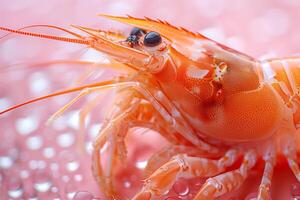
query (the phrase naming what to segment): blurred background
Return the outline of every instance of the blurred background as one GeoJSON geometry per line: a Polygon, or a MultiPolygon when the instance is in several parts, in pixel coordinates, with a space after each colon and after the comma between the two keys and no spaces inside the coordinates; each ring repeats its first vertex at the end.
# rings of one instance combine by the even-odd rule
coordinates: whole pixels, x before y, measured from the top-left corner
{"type": "MultiPolygon", "coordinates": [[[[50,0],[17,0],[13,1],[0,0],[0,26],[16,29],[30,25],[43,24],[54,25],[67,28],[72,24],[120,32],[128,34],[131,27],[101,18],[96,14],[131,15],[137,17],[145,16],[165,20],[174,25],[184,27],[192,31],[199,32],[219,42],[257,58],[268,58],[300,55],[300,28],[299,24],[300,14],[300,0],[199,0],[195,1],[177,0],[154,0],[150,1],[136,0],[50,0]]],[[[104,199],[92,177],[90,167],[90,159],[91,142],[100,127],[107,101],[101,100],[97,109],[90,114],[86,121],[86,135],[80,139],[84,146],[86,153],[79,152],[77,147],[78,141],[78,113],[87,98],[75,105],[50,126],[44,126],[47,118],[75,95],[57,97],[23,107],[0,117],[0,199],[104,199]]],[[[0,110],[20,102],[78,84],[84,76],[89,77],[83,82],[91,82],[104,79],[112,76],[113,72],[106,70],[92,70],[88,67],[74,64],[59,64],[48,66],[39,63],[57,60],[83,60],[97,62],[105,59],[101,54],[78,45],[21,36],[13,34],[0,39],[0,110]]],[[[119,174],[117,187],[122,189],[124,199],[128,199],[142,184],[142,177],[141,173],[151,152],[156,151],[166,143],[158,134],[152,133],[143,134],[137,129],[128,139],[130,165],[119,174]]],[[[202,182],[189,183],[181,179],[162,199],[190,199],[202,182]]],[[[60,31],[44,28],[28,28],[27,31],[63,36],[68,36],[60,31]]],[[[238,199],[242,199],[256,190],[255,184],[247,188],[238,199]]],[[[291,197],[291,187],[287,184],[280,187],[290,199],[291,197]]],[[[0,31],[0,37],[4,36],[6,32],[0,31]]],[[[224,199],[234,199],[232,194],[224,199]]],[[[275,190],[274,200],[277,194],[275,190]]]]}

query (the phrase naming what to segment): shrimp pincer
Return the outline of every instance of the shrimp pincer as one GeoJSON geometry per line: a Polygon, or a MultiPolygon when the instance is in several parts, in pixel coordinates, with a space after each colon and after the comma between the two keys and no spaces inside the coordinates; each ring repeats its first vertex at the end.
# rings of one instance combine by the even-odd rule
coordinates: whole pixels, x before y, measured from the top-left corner
{"type": "MultiPolygon", "coordinates": [[[[214,199],[240,188],[259,161],[263,160],[264,168],[258,192],[257,200],[269,200],[274,168],[278,163],[278,156],[284,157],[298,181],[300,181],[300,169],[297,161],[296,132],[300,125],[300,58],[289,58],[266,60],[258,60],[220,44],[198,33],[194,33],[183,28],[179,28],[159,20],[101,15],[106,18],[127,24],[134,27],[129,36],[126,36],[76,25],[72,26],[87,35],[84,36],[68,31],[75,39],[27,32],[0,27],[0,30],[25,35],[85,45],[107,55],[111,59],[110,66],[116,70],[126,69],[126,74],[109,81],[72,88],[25,102],[2,111],[1,114],[33,102],[47,98],[72,92],[80,92],[77,96],[49,118],[49,124],[83,96],[106,89],[117,88],[117,96],[114,104],[93,144],[92,165],[92,172],[101,189],[109,199],[117,196],[114,186],[114,176],[117,169],[126,159],[127,151],[125,139],[130,128],[140,126],[149,127],[165,137],[170,144],[163,155],[148,163],[147,169],[151,169],[151,175],[147,177],[142,188],[132,199],[137,200],[148,200],[158,198],[168,191],[179,177],[190,178],[207,178],[194,198],[196,200],[214,199]],[[108,159],[103,164],[100,150],[108,141],[110,145],[108,159]],[[195,155],[195,151],[202,155],[215,155],[210,158],[195,155]]],[[[88,102],[85,107],[87,113],[95,107],[95,102],[88,102]]]]}

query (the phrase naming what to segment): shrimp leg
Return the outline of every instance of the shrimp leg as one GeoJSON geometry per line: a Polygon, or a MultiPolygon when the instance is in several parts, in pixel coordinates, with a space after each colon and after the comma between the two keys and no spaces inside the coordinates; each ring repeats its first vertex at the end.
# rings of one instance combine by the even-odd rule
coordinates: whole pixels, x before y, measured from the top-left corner
{"type": "Polygon", "coordinates": [[[269,191],[271,186],[271,181],[275,164],[276,164],[276,157],[275,153],[274,146],[271,146],[271,148],[269,152],[268,151],[266,155],[264,158],[265,162],[265,166],[261,183],[259,187],[259,190],[257,199],[260,200],[268,200],[270,199],[270,195],[269,191]]]}
{"type": "Polygon", "coordinates": [[[204,184],[194,199],[195,200],[210,200],[220,196],[236,189],[240,187],[247,177],[250,170],[256,163],[257,159],[256,153],[253,151],[249,151],[244,155],[244,159],[239,169],[238,169],[221,174],[212,178],[209,178],[204,184]]]}
{"type": "Polygon", "coordinates": [[[128,90],[126,94],[120,96],[123,101],[115,103],[110,115],[106,119],[104,124],[94,143],[92,166],[93,174],[100,186],[102,191],[105,192],[105,196],[111,197],[115,196],[115,191],[113,191],[113,181],[112,177],[116,167],[118,159],[123,160],[126,158],[127,152],[125,144],[124,139],[127,134],[129,127],[128,122],[126,122],[126,118],[133,112],[135,111],[140,101],[140,100],[134,97],[132,91],[128,90]],[[103,169],[101,165],[101,158],[100,151],[104,144],[109,141],[110,143],[109,153],[107,157],[105,171],[103,169]]]}
{"type": "Polygon", "coordinates": [[[159,196],[163,194],[173,185],[176,180],[177,176],[192,177],[204,177],[213,176],[218,174],[224,171],[226,167],[230,166],[236,161],[237,157],[237,152],[234,150],[228,150],[225,155],[218,160],[215,160],[203,158],[192,157],[185,155],[178,155],[162,166],[157,170],[148,178],[146,180],[144,186],[140,193],[136,194],[133,200],[146,200],[150,199],[155,196],[159,196]]]}
{"type": "Polygon", "coordinates": [[[147,167],[146,165],[145,171],[145,175],[149,176],[150,175],[157,169],[164,164],[170,160],[170,159],[178,154],[187,154],[188,156],[199,157],[205,156],[206,157],[217,157],[218,155],[213,154],[209,154],[209,152],[206,152],[195,147],[190,146],[178,145],[171,144],[171,145],[153,154],[148,160],[147,167]]]}
{"type": "Polygon", "coordinates": [[[299,183],[300,181],[300,170],[299,166],[297,162],[296,147],[296,143],[295,145],[294,141],[290,140],[290,142],[289,140],[284,148],[283,152],[288,162],[288,164],[293,173],[298,181],[299,183]]]}

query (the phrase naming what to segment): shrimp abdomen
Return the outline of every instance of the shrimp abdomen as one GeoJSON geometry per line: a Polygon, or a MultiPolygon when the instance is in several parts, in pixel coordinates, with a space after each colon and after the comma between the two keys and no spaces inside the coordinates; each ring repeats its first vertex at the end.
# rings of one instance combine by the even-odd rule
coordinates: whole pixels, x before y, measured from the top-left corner
{"type": "Polygon", "coordinates": [[[300,128],[300,57],[294,58],[274,59],[266,61],[263,61],[262,66],[263,66],[264,76],[265,81],[269,82],[282,98],[286,105],[293,110],[294,119],[294,123],[297,128],[300,128]]]}

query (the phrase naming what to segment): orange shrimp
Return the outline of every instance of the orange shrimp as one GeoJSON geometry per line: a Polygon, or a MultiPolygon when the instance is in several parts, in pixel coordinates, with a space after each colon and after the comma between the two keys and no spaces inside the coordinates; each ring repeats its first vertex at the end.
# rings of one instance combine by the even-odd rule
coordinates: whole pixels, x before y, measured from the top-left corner
{"type": "MultiPolygon", "coordinates": [[[[300,182],[300,172],[296,156],[296,131],[300,126],[300,58],[291,58],[260,61],[222,45],[199,34],[175,27],[166,22],[158,20],[102,15],[107,18],[131,25],[136,27],[127,38],[120,35],[79,26],[72,26],[89,35],[85,37],[70,32],[76,39],[66,38],[32,33],[0,27],[0,30],[31,36],[82,44],[106,54],[112,60],[111,67],[118,70],[126,68],[128,73],[113,80],[73,88],[38,98],[12,107],[0,113],[4,113],[29,103],[51,97],[76,91],[80,91],[79,95],[50,117],[49,122],[53,121],[80,98],[94,92],[111,88],[117,88],[117,99],[95,141],[92,158],[93,162],[92,168],[94,176],[103,192],[110,198],[115,196],[113,177],[117,168],[126,158],[126,145],[124,140],[129,128],[137,126],[149,127],[157,131],[170,142],[171,147],[149,162],[147,167],[152,173],[146,180],[142,189],[132,199],[137,200],[149,200],[160,196],[170,189],[178,177],[193,178],[208,178],[194,198],[200,200],[213,199],[240,188],[260,159],[264,161],[264,170],[258,192],[257,200],[269,200],[274,167],[278,164],[278,156],[285,157],[296,178],[300,182]],[[108,161],[102,167],[100,150],[109,141],[111,145],[108,161]],[[198,156],[194,154],[211,155],[212,158],[198,156]],[[231,168],[240,165],[235,169],[231,168]]],[[[95,102],[91,102],[86,105],[86,113],[93,109],[95,102]]]]}

